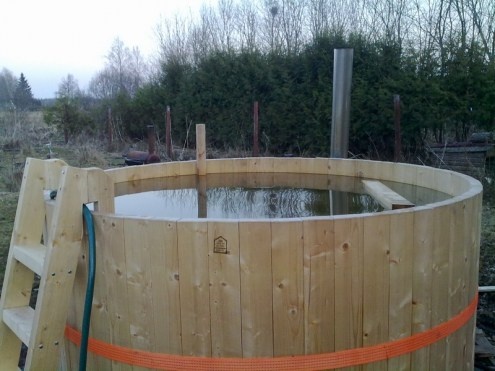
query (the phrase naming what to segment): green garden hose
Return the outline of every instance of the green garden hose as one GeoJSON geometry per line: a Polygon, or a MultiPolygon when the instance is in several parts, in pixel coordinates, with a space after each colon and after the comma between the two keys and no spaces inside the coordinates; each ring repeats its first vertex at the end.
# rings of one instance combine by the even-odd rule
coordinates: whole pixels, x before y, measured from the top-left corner
{"type": "Polygon", "coordinates": [[[87,354],[91,314],[93,297],[94,293],[95,271],[96,266],[95,235],[93,217],[91,212],[87,206],[83,204],[83,216],[86,223],[86,227],[88,236],[88,273],[87,284],[81,333],[80,355],[79,360],[79,371],[85,371],[87,362],[87,354]]]}

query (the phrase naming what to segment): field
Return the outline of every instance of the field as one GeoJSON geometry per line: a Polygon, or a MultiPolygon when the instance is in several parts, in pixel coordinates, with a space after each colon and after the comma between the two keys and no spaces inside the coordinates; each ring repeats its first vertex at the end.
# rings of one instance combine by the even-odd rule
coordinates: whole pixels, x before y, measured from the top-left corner
{"type": "MultiPolygon", "coordinates": [[[[45,158],[50,155],[64,160],[70,165],[81,167],[96,166],[102,168],[107,168],[123,166],[122,152],[127,148],[128,144],[124,143],[118,146],[113,145],[114,150],[108,152],[108,146],[104,143],[88,138],[79,138],[68,145],[63,144],[62,136],[51,128],[44,126],[41,122],[40,114],[33,114],[24,118],[23,127],[13,127],[5,126],[6,118],[0,114],[0,154],[4,160],[0,163],[0,282],[3,282],[3,278],[9,247],[23,167],[26,157],[45,158]]],[[[487,172],[487,177],[483,179],[484,191],[481,240],[480,273],[480,286],[495,286],[495,169],[489,168],[487,172]]],[[[478,327],[484,330],[488,337],[495,341],[495,292],[480,294],[480,303],[478,311],[478,327]]],[[[227,157],[232,157],[230,153],[227,157]]]]}

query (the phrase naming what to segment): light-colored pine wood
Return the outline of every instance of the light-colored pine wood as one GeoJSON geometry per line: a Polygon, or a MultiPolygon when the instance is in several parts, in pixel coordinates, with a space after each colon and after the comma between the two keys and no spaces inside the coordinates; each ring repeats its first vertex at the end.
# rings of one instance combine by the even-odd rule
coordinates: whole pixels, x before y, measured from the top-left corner
{"type": "Polygon", "coordinates": [[[309,220],[303,222],[304,236],[305,307],[305,354],[314,354],[334,351],[335,347],[334,341],[335,335],[335,284],[334,233],[332,220],[309,220]]]}
{"type": "MultiPolygon", "coordinates": [[[[467,288],[469,301],[473,300],[478,290],[479,263],[481,227],[482,194],[482,193],[480,193],[469,200],[472,204],[472,208],[470,212],[472,216],[470,218],[469,212],[464,216],[470,219],[465,221],[467,227],[471,222],[472,224],[468,233],[470,234],[470,244],[468,252],[468,259],[470,268],[469,277],[469,283],[467,288]]],[[[474,361],[474,341],[476,334],[476,317],[472,317],[467,325],[466,335],[467,339],[467,343],[465,355],[464,354],[466,367],[472,370],[474,361]]],[[[492,294],[495,290],[495,287],[492,286],[492,294]]],[[[483,292],[480,287],[479,292],[483,292]]]]}
{"type": "MultiPolygon", "coordinates": [[[[151,350],[155,341],[154,320],[152,306],[153,304],[151,272],[152,268],[151,264],[150,255],[152,248],[158,248],[158,246],[153,246],[154,239],[149,230],[149,223],[147,219],[130,218],[126,218],[124,222],[124,244],[125,248],[127,293],[128,297],[132,299],[127,302],[129,319],[129,327],[131,343],[131,348],[142,350],[151,350]]],[[[145,370],[144,368],[134,367],[133,370],[145,370]]]]}
{"type": "Polygon", "coordinates": [[[349,159],[335,159],[331,158],[333,159],[328,159],[328,165],[329,173],[336,175],[345,176],[351,176],[351,177],[355,176],[359,178],[363,178],[363,174],[356,169],[356,161],[349,159]]]}
{"type": "Polygon", "coordinates": [[[239,237],[241,280],[242,331],[243,357],[273,357],[273,304],[272,281],[272,267],[271,224],[259,221],[240,221],[239,226],[239,237]]]}
{"type": "Polygon", "coordinates": [[[58,357],[63,339],[66,318],[80,250],[83,227],[82,218],[82,204],[87,201],[86,173],[79,169],[66,167],[63,172],[61,185],[58,190],[56,203],[49,232],[49,239],[47,246],[46,262],[41,277],[33,325],[32,336],[28,344],[28,351],[26,362],[26,369],[52,369],[58,362],[58,357]],[[57,302],[57,306],[52,306],[53,302],[57,302]],[[43,331],[34,331],[34,329],[43,329],[43,331]],[[58,322],[52,319],[59,318],[58,322]]]}
{"type": "MultiPolygon", "coordinates": [[[[60,170],[65,164],[60,161],[45,161],[27,158],[18,203],[5,275],[0,306],[0,318],[6,318],[10,325],[20,333],[16,334],[9,329],[6,322],[0,320],[0,355],[3,367],[14,369],[18,363],[21,340],[30,345],[34,338],[38,338],[40,327],[38,321],[40,312],[45,312],[48,307],[38,300],[37,310],[34,314],[27,306],[30,299],[34,276],[34,271],[42,275],[40,295],[43,293],[42,288],[47,278],[45,271],[46,266],[52,263],[49,259],[50,248],[39,246],[43,235],[44,244],[49,243],[47,236],[45,222],[45,190],[58,186],[58,182],[61,176],[60,170]],[[28,315],[15,315],[9,317],[9,314],[30,314],[28,315]],[[4,317],[4,310],[11,311],[4,317]]],[[[46,358],[46,364],[54,368],[58,361],[57,349],[60,342],[55,344],[47,346],[43,355],[35,357],[34,361],[38,364],[41,358],[46,358]]],[[[62,314],[61,321],[67,313],[66,309],[68,304],[69,295],[64,293],[64,287],[63,283],[60,297],[61,304],[54,314],[60,309],[62,314]]],[[[63,334],[63,330],[52,333],[52,328],[46,328],[48,343],[52,341],[63,334]]],[[[26,369],[30,370],[34,352],[31,345],[28,351],[26,369]]],[[[61,322],[58,327],[65,325],[61,322]]]]}
{"type": "Polygon", "coordinates": [[[230,173],[234,172],[234,160],[228,159],[211,159],[207,160],[207,174],[213,174],[230,173]]]}
{"type": "Polygon", "coordinates": [[[42,272],[44,263],[45,262],[46,248],[43,244],[35,244],[30,246],[28,245],[12,245],[13,255],[15,259],[23,264],[35,273],[41,276],[42,272]]]}
{"type": "MultiPolygon", "coordinates": [[[[479,208],[481,188],[478,183],[453,173],[410,165],[340,159],[249,158],[206,161],[206,170],[217,173],[221,184],[238,181],[236,174],[258,172],[242,184],[255,187],[269,182],[313,188],[362,191],[361,182],[356,180],[310,179],[304,175],[313,173],[365,177],[381,182],[402,180],[463,196],[436,205],[374,215],[351,215],[303,219],[264,221],[178,220],[130,219],[113,215],[113,192],[134,192],[155,187],[165,180],[173,188],[195,187],[196,161],[161,164],[104,171],[93,169],[72,171],[63,181],[79,195],[67,203],[67,209],[80,209],[82,200],[97,201],[95,217],[98,244],[106,247],[98,249],[97,282],[93,304],[91,337],[128,347],[168,353],[207,356],[271,357],[276,355],[311,353],[354,348],[402,338],[425,330],[452,317],[464,308],[477,290],[477,259],[479,243],[479,208]],[[225,237],[230,254],[214,253],[215,238],[225,237]],[[445,219],[455,221],[452,233],[445,219]],[[226,177],[225,171],[236,173],[226,177]]],[[[411,354],[354,369],[409,369],[426,369],[451,367],[472,368],[471,336],[475,324],[472,320],[465,328],[445,340],[411,354]]],[[[32,200],[46,217],[48,228],[29,214],[16,238],[40,246],[40,237],[51,248],[68,244],[72,214],[64,213],[56,201],[37,200],[42,193],[34,186],[32,200]],[[65,218],[62,227],[54,227],[56,218],[65,218]]],[[[32,282],[33,270],[40,270],[41,250],[33,254],[21,243],[9,270],[19,272],[10,284],[16,294],[8,297],[8,303],[23,304],[32,282]]],[[[37,174],[35,184],[59,188],[59,194],[67,193],[57,180],[58,169],[48,170],[34,161],[31,169],[37,174]]],[[[84,248],[78,255],[74,294],[82,292],[85,286],[87,253],[84,248]]],[[[132,366],[109,361],[89,354],[90,369],[132,370],[132,366]]],[[[82,316],[82,295],[73,298],[68,323],[77,327],[82,316]]],[[[76,368],[79,348],[69,344],[65,356],[69,364],[76,368]]],[[[12,315],[12,324],[24,338],[28,334],[20,319],[12,315]]],[[[70,256],[51,255],[60,265],[65,266],[70,256]]],[[[17,340],[10,345],[12,350],[21,343],[17,340]]],[[[40,314],[41,327],[46,324],[40,314]]]]}
{"type": "MultiPolygon", "coordinates": [[[[390,251],[390,215],[385,214],[377,215],[364,219],[363,232],[364,230],[363,251],[364,258],[363,265],[364,282],[363,301],[363,347],[379,344],[388,341],[389,333],[389,301],[390,279],[390,267],[389,263],[390,251]]],[[[387,361],[381,361],[362,367],[367,370],[387,370],[387,361]]]]}
{"type": "Polygon", "coordinates": [[[248,164],[247,171],[247,172],[252,173],[273,173],[274,169],[273,158],[251,158],[248,164]]]}
{"type": "MultiPolygon", "coordinates": [[[[103,170],[96,168],[86,169],[87,175],[87,200],[92,202],[92,209],[98,212],[103,212],[112,213],[115,211],[114,200],[114,185],[112,180],[103,170]]],[[[108,293],[104,284],[101,285],[95,284],[90,326],[90,336],[103,341],[111,342],[110,333],[107,326],[111,321],[112,314],[108,312],[108,293]]],[[[77,272],[74,284],[74,292],[71,309],[69,313],[70,318],[70,322],[75,323],[80,326],[76,318],[82,318],[87,285],[89,246],[86,225],[85,230],[81,253],[78,262],[77,272]]],[[[95,355],[89,351],[87,358],[87,369],[111,369],[112,363],[110,360],[95,355]]],[[[97,243],[96,250],[96,280],[101,281],[105,280],[104,267],[105,245],[101,246],[97,243]]],[[[75,351],[79,352],[79,347],[75,347],[75,351]]],[[[70,348],[66,350],[69,354],[70,348]]]]}
{"type": "Polygon", "coordinates": [[[303,230],[301,221],[292,220],[290,221],[275,221],[271,222],[272,235],[273,297],[274,356],[304,354],[304,317],[303,252],[303,230]]]}
{"type": "Polygon", "coordinates": [[[242,343],[241,336],[242,332],[241,319],[240,267],[239,252],[239,230],[238,223],[234,221],[227,221],[217,222],[208,222],[208,252],[209,256],[208,263],[209,270],[211,323],[212,357],[242,357],[242,343]]]}
{"type": "Polygon", "coordinates": [[[335,351],[361,347],[363,343],[363,303],[362,301],[364,285],[363,278],[363,232],[363,217],[360,216],[356,218],[350,218],[338,217],[334,219],[335,272],[335,351]]]}
{"type": "Polygon", "coordinates": [[[88,175],[87,174],[88,184],[87,186],[88,190],[87,200],[90,202],[94,202],[94,210],[107,213],[115,213],[115,207],[114,198],[115,196],[113,180],[102,170],[97,168],[87,169],[88,175]]]}
{"type": "Polygon", "coordinates": [[[299,158],[273,158],[273,170],[274,172],[283,173],[300,173],[301,171],[301,159],[299,158]]]}
{"type": "MultiPolygon", "coordinates": [[[[107,321],[104,315],[92,317],[92,328],[100,330],[93,335],[100,340],[131,348],[130,327],[130,320],[128,304],[132,299],[127,290],[127,272],[126,249],[124,234],[125,217],[105,214],[95,213],[94,218],[98,257],[97,266],[97,282],[101,289],[95,289],[95,296],[94,301],[106,303],[102,309],[107,311],[107,321]]],[[[113,370],[123,371],[132,370],[132,366],[126,365],[119,362],[112,362],[108,365],[108,361],[98,357],[97,364],[113,370]]]]}
{"type": "MultiPolygon", "coordinates": [[[[413,213],[407,212],[402,212],[390,218],[390,253],[389,257],[390,277],[389,322],[389,340],[393,341],[407,337],[411,335],[412,295],[413,281],[413,255],[414,217],[413,213]]],[[[410,366],[410,353],[403,356],[393,358],[388,361],[388,366],[389,370],[408,370],[410,366]]]]}
{"type": "MultiPolygon", "coordinates": [[[[434,225],[433,229],[432,260],[432,273],[431,282],[432,288],[431,309],[431,326],[437,325],[449,319],[448,309],[449,297],[449,252],[451,248],[451,239],[450,232],[451,228],[450,219],[450,212],[448,207],[444,206],[431,210],[434,225]]],[[[430,365],[435,369],[446,369],[446,350],[447,340],[443,339],[430,346],[430,365]]]]}
{"type": "Polygon", "coordinates": [[[194,221],[180,221],[177,226],[180,285],[181,321],[182,337],[182,351],[183,355],[211,356],[210,305],[209,291],[208,242],[208,232],[207,223],[194,221]]]}
{"type": "MultiPolygon", "coordinates": [[[[414,213],[414,236],[413,247],[414,251],[413,272],[413,301],[412,324],[412,332],[413,334],[422,332],[431,328],[431,309],[432,287],[431,283],[432,277],[432,261],[434,237],[434,224],[432,208],[426,207],[414,213]]],[[[416,370],[428,369],[430,352],[428,348],[423,348],[411,354],[411,369],[416,370]]]]}
{"type": "Polygon", "coordinates": [[[23,307],[19,307],[7,309],[3,310],[3,320],[24,344],[28,343],[30,338],[32,327],[34,315],[34,309],[28,306],[23,307]]]}
{"type": "MultiPolygon", "coordinates": [[[[10,257],[10,266],[7,270],[7,278],[1,305],[2,310],[27,305],[30,291],[29,286],[33,281],[35,271],[41,276],[36,308],[32,317],[31,330],[19,334],[28,347],[25,369],[51,369],[56,367],[63,343],[63,334],[76,271],[78,255],[81,249],[82,235],[82,204],[88,202],[87,171],[66,166],[61,161],[47,161],[27,159],[26,166],[14,227],[10,257]],[[56,201],[47,219],[45,204],[45,190],[49,191],[59,179],[56,201]],[[24,299],[18,301],[15,294],[22,287],[24,299]],[[39,245],[42,237],[45,247],[39,245]],[[9,284],[9,280],[15,281],[15,285],[9,284]],[[25,265],[19,263],[16,259],[23,261],[25,265]],[[52,306],[55,301],[57,306],[52,306]]],[[[15,355],[2,357],[12,363],[19,353],[14,350],[20,344],[15,339],[2,342],[9,351],[13,351],[15,355]]],[[[18,322],[17,330],[28,326],[17,317],[18,322]]],[[[2,321],[0,338],[11,332],[4,330],[2,321]]],[[[15,327],[15,320],[11,325],[15,327]]]]}
{"type": "Polygon", "coordinates": [[[150,220],[148,226],[149,234],[147,238],[150,245],[151,272],[152,309],[154,324],[154,341],[151,349],[156,352],[174,354],[182,354],[181,335],[180,306],[178,253],[177,240],[177,223],[173,220],[168,221],[156,220],[150,220]]]}
{"type": "Polygon", "coordinates": [[[413,207],[415,205],[382,183],[378,181],[370,180],[362,180],[364,187],[365,191],[370,195],[387,210],[393,210],[403,208],[413,207]]]}
{"type": "MultiPolygon", "coordinates": [[[[465,291],[466,279],[465,281],[466,270],[465,264],[466,256],[466,240],[464,237],[464,216],[466,204],[463,201],[450,205],[450,231],[449,268],[449,290],[448,313],[450,319],[463,310],[467,305],[467,299],[465,291]]],[[[458,351],[464,345],[466,333],[464,326],[449,337],[447,344],[447,367],[453,369],[458,365],[462,367],[463,359],[463,354],[458,351]]]]}
{"type": "Polygon", "coordinates": [[[197,124],[196,127],[196,162],[197,174],[201,176],[206,174],[206,149],[205,128],[205,124],[197,124]]]}

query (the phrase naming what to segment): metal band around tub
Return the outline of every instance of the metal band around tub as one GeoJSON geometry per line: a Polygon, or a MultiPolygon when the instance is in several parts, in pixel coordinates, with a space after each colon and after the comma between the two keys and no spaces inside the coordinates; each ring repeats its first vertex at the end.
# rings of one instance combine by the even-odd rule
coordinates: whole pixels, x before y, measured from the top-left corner
{"type": "MultiPolygon", "coordinates": [[[[125,364],[163,370],[223,370],[227,371],[236,370],[316,370],[340,368],[360,365],[389,359],[412,352],[432,344],[450,335],[462,327],[475,314],[478,300],[477,293],[468,306],[456,316],[426,331],[401,339],[372,346],[345,350],[328,353],[291,356],[285,356],[270,358],[219,358],[175,355],[149,352],[106,343],[90,337],[88,350],[96,355],[125,364]]],[[[79,346],[81,339],[81,333],[68,325],[65,331],[65,336],[72,342],[79,346]]]]}

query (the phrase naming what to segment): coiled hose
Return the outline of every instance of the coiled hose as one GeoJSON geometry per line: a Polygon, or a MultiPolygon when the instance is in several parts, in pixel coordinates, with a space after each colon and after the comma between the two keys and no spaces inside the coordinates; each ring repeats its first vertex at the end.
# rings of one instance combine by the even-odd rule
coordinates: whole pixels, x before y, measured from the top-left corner
{"type": "Polygon", "coordinates": [[[87,206],[83,204],[83,215],[86,226],[88,237],[88,272],[87,285],[84,306],[83,321],[81,331],[81,338],[79,362],[79,371],[85,371],[87,362],[87,354],[92,304],[94,292],[95,272],[96,266],[95,235],[93,217],[91,212],[87,206]]]}

